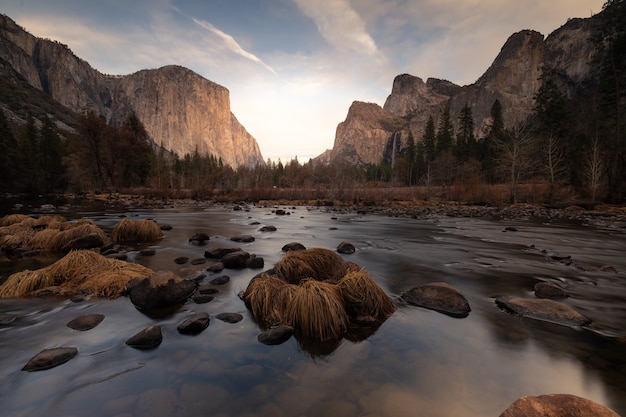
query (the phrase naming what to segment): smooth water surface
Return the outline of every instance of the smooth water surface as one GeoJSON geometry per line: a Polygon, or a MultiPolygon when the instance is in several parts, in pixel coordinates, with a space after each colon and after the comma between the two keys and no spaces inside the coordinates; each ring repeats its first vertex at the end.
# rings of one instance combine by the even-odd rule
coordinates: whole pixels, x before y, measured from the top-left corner
{"type": "MultiPolygon", "coordinates": [[[[593,400],[626,415],[626,234],[619,230],[569,224],[526,221],[509,222],[439,216],[420,219],[326,211],[315,208],[289,208],[290,216],[276,216],[270,208],[251,207],[248,211],[198,207],[143,210],[121,213],[83,210],[71,216],[90,218],[109,232],[124,213],[135,218],[150,218],[173,226],[162,241],[132,249],[128,259],[155,269],[168,269],[184,276],[211,265],[175,265],[176,257],[202,258],[205,250],[220,247],[238,247],[264,258],[267,269],[281,258],[283,244],[296,241],[309,247],[335,248],[344,239],[357,246],[357,253],[343,257],[364,267],[398,305],[398,310],[371,337],[356,343],[345,339],[328,355],[316,355],[293,338],[280,346],[266,346],[257,341],[259,329],[237,295],[259,270],[224,270],[231,279],[212,302],[198,305],[190,301],[169,317],[151,318],[136,310],[127,298],[81,302],[44,299],[0,300],[0,313],[17,316],[16,320],[0,328],[0,415],[5,416],[269,416],[364,416],[495,417],[522,395],[569,393],[593,400]],[[565,302],[594,321],[583,330],[514,316],[497,308],[495,297],[513,295],[533,297],[533,286],[540,281],[557,283],[571,295],[565,302]],[[467,318],[459,319],[401,303],[400,294],[409,288],[434,281],[445,281],[465,294],[473,310],[467,318]],[[80,354],[67,363],[46,371],[28,373],[20,370],[29,359],[45,348],[75,346],[80,354]],[[162,326],[164,342],[155,350],[139,351],[124,345],[127,338],[153,323],[162,326]],[[209,328],[195,337],[177,333],[176,326],[194,312],[207,311],[212,317],[209,328]],[[84,333],[65,326],[72,318],[85,313],[103,313],[107,318],[97,327],[84,333]],[[213,317],[220,312],[240,312],[245,318],[231,325],[213,317]],[[192,246],[187,240],[196,232],[208,232],[212,239],[204,246],[192,246]],[[256,242],[235,244],[229,237],[242,234],[254,234],[256,242]],[[550,254],[571,255],[570,265],[550,259],[550,254]],[[156,248],[156,256],[142,257],[137,249],[156,248]],[[258,232],[263,225],[277,226],[277,232],[258,232]],[[503,232],[505,226],[516,226],[518,232],[503,232]],[[600,270],[608,264],[618,272],[600,270]]],[[[0,265],[3,280],[13,270],[33,266],[24,262],[0,265]]]]}

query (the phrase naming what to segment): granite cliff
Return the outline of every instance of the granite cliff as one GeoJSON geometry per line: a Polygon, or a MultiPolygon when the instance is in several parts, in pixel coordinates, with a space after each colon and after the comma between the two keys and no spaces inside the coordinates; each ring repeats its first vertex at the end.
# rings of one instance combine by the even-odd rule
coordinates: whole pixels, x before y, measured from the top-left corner
{"type": "Polygon", "coordinates": [[[65,45],[49,40],[38,38],[28,33],[7,16],[0,15],[0,59],[9,66],[31,86],[41,91],[63,106],[77,113],[92,111],[103,116],[110,124],[118,125],[132,110],[143,123],[152,141],[181,156],[196,150],[202,154],[213,154],[227,164],[233,166],[265,164],[256,141],[237,120],[230,110],[229,89],[208,80],[188,69],[178,66],[167,66],[157,69],[139,71],[130,75],[116,76],[102,74],[78,57],[65,45]]]}
{"type": "Polygon", "coordinates": [[[594,49],[591,38],[598,16],[585,19],[572,19],[547,37],[533,30],[523,30],[510,36],[489,68],[475,83],[460,87],[448,81],[430,78],[425,82],[419,77],[408,74],[402,74],[395,77],[391,93],[382,107],[377,104],[353,103],[345,120],[338,125],[333,148],[329,153],[328,160],[340,157],[352,162],[378,163],[389,162],[389,157],[405,146],[409,130],[417,142],[422,138],[428,117],[432,115],[436,124],[443,106],[449,104],[452,121],[455,125],[461,109],[468,103],[472,109],[476,137],[481,137],[490,120],[491,107],[497,98],[501,103],[505,125],[510,126],[526,118],[533,109],[535,96],[541,84],[539,79],[542,67],[554,69],[559,77],[559,82],[566,94],[570,96],[576,94],[589,72],[594,49]],[[402,143],[398,144],[398,135],[402,143]],[[397,144],[390,148],[392,142],[397,144]]]}

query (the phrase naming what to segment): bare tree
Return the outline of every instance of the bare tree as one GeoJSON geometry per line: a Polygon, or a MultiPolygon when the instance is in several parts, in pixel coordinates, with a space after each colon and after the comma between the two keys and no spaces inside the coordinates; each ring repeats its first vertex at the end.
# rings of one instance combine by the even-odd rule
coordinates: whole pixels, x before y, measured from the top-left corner
{"type": "Polygon", "coordinates": [[[534,166],[535,161],[532,156],[536,149],[536,139],[527,123],[522,122],[509,129],[506,129],[502,137],[495,140],[494,145],[498,154],[498,160],[500,167],[509,178],[510,202],[514,204],[518,203],[518,186],[521,179],[530,173],[534,166]]]}
{"type": "Polygon", "coordinates": [[[604,163],[599,142],[598,137],[594,138],[588,151],[583,169],[584,169],[583,175],[587,186],[590,192],[592,201],[595,201],[599,190],[603,184],[603,179],[604,163]]]}
{"type": "Polygon", "coordinates": [[[565,173],[564,160],[565,160],[562,147],[558,138],[554,135],[549,135],[541,145],[541,149],[543,154],[543,170],[549,182],[549,200],[552,200],[555,187],[559,185],[565,173]]]}

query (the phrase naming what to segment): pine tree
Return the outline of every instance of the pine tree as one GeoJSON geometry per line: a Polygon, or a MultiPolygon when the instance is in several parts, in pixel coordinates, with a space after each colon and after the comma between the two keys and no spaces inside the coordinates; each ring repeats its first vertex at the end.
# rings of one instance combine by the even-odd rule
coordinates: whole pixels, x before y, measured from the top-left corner
{"type": "Polygon", "coordinates": [[[459,118],[459,126],[456,143],[455,154],[458,160],[462,162],[466,162],[471,159],[475,158],[476,150],[476,140],[474,134],[474,126],[472,110],[468,102],[462,109],[459,118]]]}
{"type": "Polygon", "coordinates": [[[422,139],[422,143],[424,144],[426,161],[429,163],[435,160],[436,154],[436,136],[434,120],[431,114],[427,121],[424,135],[422,139]]]}
{"type": "Polygon", "coordinates": [[[452,149],[453,143],[453,128],[450,116],[450,110],[449,103],[446,103],[445,107],[442,110],[439,120],[437,133],[436,138],[436,154],[438,155],[445,151],[452,149]]]}

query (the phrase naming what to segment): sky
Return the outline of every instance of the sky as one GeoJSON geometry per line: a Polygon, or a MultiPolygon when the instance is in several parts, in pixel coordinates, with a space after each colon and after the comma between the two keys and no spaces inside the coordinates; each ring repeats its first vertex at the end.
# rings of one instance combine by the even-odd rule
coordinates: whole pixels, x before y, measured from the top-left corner
{"type": "Polygon", "coordinates": [[[296,157],[303,163],[333,147],[337,125],[344,120],[354,100],[384,104],[396,75],[408,73],[426,80],[430,77],[449,80],[461,86],[473,83],[487,70],[510,35],[524,29],[536,30],[546,36],[573,17],[588,17],[602,10],[603,0],[235,0],[0,0],[0,13],[6,14],[33,35],[61,42],[97,70],[105,74],[122,75],[172,64],[184,66],[229,89],[232,112],[258,143],[264,158],[286,162],[296,157]]]}

